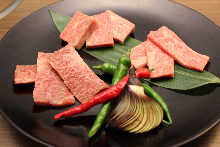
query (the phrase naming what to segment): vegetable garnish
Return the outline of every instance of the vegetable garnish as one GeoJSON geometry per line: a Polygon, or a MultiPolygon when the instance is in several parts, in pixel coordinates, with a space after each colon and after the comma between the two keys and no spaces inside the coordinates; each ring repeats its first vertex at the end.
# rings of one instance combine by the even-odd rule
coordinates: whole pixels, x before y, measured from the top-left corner
{"type": "MultiPolygon", "coordinates": [[[[92,98],[83,104],[69,109],[54,116],[54,119],[58,119],[62,117],[69,117],[78,114],[82,113],[88,110],[92,107],[98,104],[107,102],[108,101],[119,96],[121,92],[126,84],[128,80],[129,76],[127,75],[119,82],[115,85],[100,93],[96,95],[92,98]]],[[[150,73],[148,69],[147,68],[143,68],[141,69],[136,71],[137,77],[140,78],[148,78],[150,77],[150,73]]]]}
{"type": "Polygon", "coordinates": [[[166,103],[160,95],[153,89],[147,84],[144,83],[142,84],[144,88],[144,92],[150,97],[160,104],[160,105],[162,108],[165,114],[166,120],[163,119],[163,122],[170,125],[171,123],[172,125],[172,119],[170,115],[170,113],[168,107],[166,103]]]}
{"type": "Polygon", "coordinates": [[[131,62],[129,57],[129,53],[128,53],[124,55],[120,58],[118,63],[117,66],[116,70],[113,76],[112,83],[112,85],[114,85],[120,81],[126,74],[127,76],[127,70],[129,69],[131,62]]]}
{"type": "Polygon", "coordinates": [[[109,63],[103,63],[103,64],[95,66],[93,66],[93,69],[99,69],[105,73],[106,74],[114,75],[114,74],[116,70],[116,66],[113,65],[109,63]]]}
{"type": "Polygon", "coordinates": [[[134,133],[141,133],[146,132],[154,128],[160,124],[162,120],[163,116],[163,112],[161,106],[155,101],[149,97],[144,93],[144,89],[141,85],[141,84],[140,80],[136,77],[133,67],[130,69],[130,73],[129,80],[116,102],[107,119],[107,123],[108,127],[111,127],[118,128],[124,131],[128,131],[134,133]]]}
{"type": "Polygon", "coordinates": [[[106,62],[105,63],[95,66],[93,66],[94,69],[98,69],[102,71],[104,74],[108,74],[112,73],[113,76],[115,72],[117,67],[114,65],[110,63],[106,62]]]}
{"type": "MultiPolygon", "coordinates": [[[[165,118],[164,118],[163,122],[169,125],[172,124],[172,121],[168,107],[166,103],[160,95],[151,88],[148,84],[144,83],[143,82],[144,91],[145,93],[157,102],[159,103],[162,108],[163,109],[165,118]]],[[[101,68],[96,68],[99,69],[104,73],[106,72],[104,71],[108,71],[109,73],[112,72],[114,73],[114,68],[116,68],[116,66],[115,66],[110,63],[104,63],[105,65],[105,67],[102,66],[103,64],[96,66],[101,68]],[[110,67],[108,70],[107,67],[110,67]]]]}
{"type": "MultiPolygon", "coordinates": [[[[118,82],[126,75],[127,75],[127,72],[130,66],[131,62],[130,63],[129,53],[125,54],[126,55],[121,56],[118,62],[117,67],[113,68],[111,68],[112,67],[114,67],[111,64],[105,63],[101,66],[102,69],[106,69],[105,71],[109,71],[109,73],[113,73],[112,86],[113,85],[114,85],[118,82]],[[110,67],[109,69],[106,68],[109,67],[110,67]],[[115,70],[114,72],[113,72],[114,68],[115,70]],[[104,66],[103,66],[104,64],[106,65],[104,66]]],[[[91,137],[95,135],[98,130],[102,127],[111,108],[112,104],[112,101],[106,103],[104,103],[100,109],[100,110],[93,125],[88,134],[88,137],[91,137]]]]}

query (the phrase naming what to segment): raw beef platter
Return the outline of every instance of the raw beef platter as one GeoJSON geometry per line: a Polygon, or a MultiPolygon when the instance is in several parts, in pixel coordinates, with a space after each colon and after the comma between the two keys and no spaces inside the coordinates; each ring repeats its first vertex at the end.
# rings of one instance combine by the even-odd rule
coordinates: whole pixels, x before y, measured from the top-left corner
{"type": "Polygon", "coordinates": [[[178,36],[178,32],[174,32],[172,28],[164,25],[150,31],[145,34],[146,39],[142,42],[131,37],[137,27],[135,23],[120,15],[110,10],[106,10],[101,13],[90,16],[79,11],[74,12],[72,17],[66,16],[50,9],[49,12],[54,24],[60,33],[58,37],[65,43],[61,49],[51,52],[37,52],[36,64],[32,65],[16,65],[14,76],[14,84],[27,84],[34,83],[33,98],[33,103],[38,107],[48,107],[48,109],[59,109],[61,112],[51,117],[54,121],[61,120],[89,111],[94,106],[101,104],[100,110],[94,122],[88,132],[88,138],[92,138],[98,134],[104,128],[114,129],[130,134],[137,135],[157,128],[162,124],[171,127],[175,120],[170,113],[169,106],[163,98],[150,86],[153,84],[163,88],[178,90],[186,90],[196,88],[211,83],[220,83],[220,79],[214,75],[208,72],[206,67],[209,62],[211,57],[190,47],[178,36]],[[99,60],[103,61],[103,64],[93,66],[93,68],[87,65],[83,58],[78,52],[83,51],[93,56],[99,60]],[[94,72],[95,70],[112,77],[111,83],[105,81],[98,75],[94,72]],[[65,112],[63,106],[70,106],[65,112]],[[81,105],[74,106],[77,100],[81,105]],[[194,84],[190,84],[190,79],[194,84]]]}

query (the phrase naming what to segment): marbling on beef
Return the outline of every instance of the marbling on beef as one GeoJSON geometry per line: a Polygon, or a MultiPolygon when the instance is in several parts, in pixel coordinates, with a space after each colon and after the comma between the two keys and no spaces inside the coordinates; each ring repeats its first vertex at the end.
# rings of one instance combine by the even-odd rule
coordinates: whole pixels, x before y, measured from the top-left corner
{"type": "Polygon", "coordinates": [[[64,81],[64,82],[78,100],[82,103],[86,102],[88,100],[101,91],[102,91],[109,87],[109,86],[96,75],[83,60],[78,53],[74,48],[74,47],[69,44],[68,45],[61,49],[53,53],[50,58],[50,63],[52,66],[58,73],[64,81]]]}
{"type": "Polygon", "coordinates": [[[122,44],[124,44],[125,41],[128,37],[135,29],[135,24],[134,24],[126,19],[109,10],[105,11],[109,14],[111,22],[112,27],[112,31],[114,40],[122,44]]]}
{"type": "Polygon", "coordinates": [[[86,47],[91,48],[101,47],[110,46],[114,46],[113,34],[112,33],[112,28],[109,14],[106,12],[104,13],[98,14],[93,16],[96,23],[96,25],[94,30],[86,41],[86,47]]]}
{"type": "Polygon", "coordinates": [[[135,69],[139,69],[147,66],[147,59],[146,46],[146,42],[147,41],[143,42],[135,47],[131,49],[130,55],[131,63],[135,68],[135,69]]]}
{"type": "Polygon", "coordinates": [[[34,83],[35,81],[37,69],[37,65],[16,65],[16,68],[14,76],[14,84],[23,84],[34,83]]]}
{"type": "Polygon", "coordinates": [[[74,104],[75,100],[74,96],[66,86],[63,81],[54,69],[53,69],[48,60],[51,55],[51,53],[44,53],[40,52],[38,53],[37,64],[37,72],[36,76],[35,87],[33,93],[34,101],[37,105],[46,106],[56,106],[54,107],[60,106],[64,106],[74,104]]]}
{"type": "Polygon", "coordinates": [[[169,77],[174,77],[174,59],[165,53],[157,46],[148,39],[145,44],[146,50],[147,59],[148,67],[149,69],[153,69],[153,70],[150,75],[151,78],[169,77]]]}
{"type": "Polygon", "coordinates": [[[165,26],[164,26],[155,31],[151,31],[149,35],[148,36],[149,39],[158,46],[166,53],[179,63],[181,65],[187,68],[200,71],[203,71],[205,67],[209,60],[209,57],[205,55],[200,54],[196,52],[189,47],[172,31],[165,26]]]}
{"type": "Polygon", "coordinates": [[[73,17],[64,29],[62,33],[60,34],[60,38],[69,43],[70,41],[72,44],[77,49],[81,49],[81,48],[94,29],[96,24],[93,18],[94,17],[88,16],[78,11],[74,14],[74,16],[73,17]]]}

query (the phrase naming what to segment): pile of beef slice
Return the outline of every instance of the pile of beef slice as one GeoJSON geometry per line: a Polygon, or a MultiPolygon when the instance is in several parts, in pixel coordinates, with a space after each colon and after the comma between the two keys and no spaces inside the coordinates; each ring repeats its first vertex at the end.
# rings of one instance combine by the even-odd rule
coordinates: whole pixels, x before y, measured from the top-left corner
{"type": "Polygon", "coordinates": [[[68,24],[60,35],[60,38],[68,43],[66,46],[53,53],[48,53],[38,52],[37,61],[37,65],[16,65],[16,68],[14,78],[14,84],[20,84],[35,83],[33,94],[34,101],[37,105],[44,106],[51,106],[55,107],[62,106],[71,105],[75,103],[75,96],[79,102],[84,103],[98,93],[108,88],[109,86],[95,74],[83,60],[75,49],[80,49],[86,41],[86,48],[94,48],[108,46],[114,46],[114,40],[122,44],[123,44],[126,39],[135,29],[135,25],[127,20],[109,10],[108,10],[103,13],[92,16],[88,16],[78,11],[74,13],[74,15],[68,24]]]}
{"type": "Polygon", "coordinates": [[[200,54],[196,52],[186,45],[175,33],[165,26],[162,26],[162,27],[155,31],[150,31],[150,32],[147,36],[147,40],[139,45],[131,49],[131,51],[130,56],[132,65],[137,69],[147,66],[148,66],[149,69],[154,69],[151,73],[151,78],[170,77],[174,77],[174,60],[183,66],[190,69],[199,71],[203,71],[205,67],[209,60],[209,57],[205,55],[200,54]]]}
{"type": "MultiPolygon", "coordinates": [[[[37,63],[36,65],[16,65],[14,80],[14,84],[20,84],[35,83],[35,87],[33,93],[34,102],[38,105],[43,106],[56,106],[54,107],[70,105],[75,103],[75,96],[79,102],[84,103],[98,93],[108,88],[109,86],[95,74],[83,60],[75,49],[81,49],[86,42],[86,48],[93,48],[109,46],[114,46],[114,41],[123,44],[128,36],[135,30],[135,25],[124,18],[109,10],[108,10],[103,13],[92,16],[86,15],[78,11],[74,13],[74,15],[63,31],[60,35],[60,38],[68,43],[66,46],[53,53],[48,53],[38,52],[37,63]]],[[[189,47],[172,31],[165,26],[163,26],[155,31],[151,31],[147,36],[147,40],[135,47],[131,49],[130,55],[131,63],[136,69],[147,67],[154,70],[151,73],[151,78],[174,77],[174,60],[178,62],[181,65],[187,68],[199,71],[203,71],[205,66],[209,60],[208,56],[200,54],[194,51],[189,47]]]]}

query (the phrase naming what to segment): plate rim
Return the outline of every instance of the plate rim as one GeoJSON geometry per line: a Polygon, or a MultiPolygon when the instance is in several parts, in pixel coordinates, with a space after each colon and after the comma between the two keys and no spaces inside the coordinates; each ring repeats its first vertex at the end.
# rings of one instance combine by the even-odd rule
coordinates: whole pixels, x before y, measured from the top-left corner
{"type": "MultiPolygon", "coordinates": [[[[42,140],[41,139],[34,136],[28,133],[22,129],[11,120],[6,114],[2,108],[0,103],[0,113],[3,117],[6,120],[17,130],[23,134],[25,136],[32,140],[37,142],[38,143],[42,145],[49,146],[53,146],[53,145],[42,140]]],[[[219,118],[211,124],[211,125],[195,135],[192,136],[194,137],[190,137],[190,138],[183,141],[181,141],[178,143],[174,144],[174,146],[180,146],[190,142],[198,138],[206,133],[216,126],[220,121],[220,118],[219,118]]],[[[41,8],[31,13],[23,18],[14,25],[14,26],[9,29],[0,41],[0,47],[2,43],[6,38],[9,32],[13,29],[18,25],[24,21],[30,16],[35,14],[43,9],[45,9],[51,6],[60,3],[62,3],[67,0],[60,0],[62,1],[55,2],[41,8]]],[[[209,18],[203,14],[195,10],[180,3],[174,1],[168,0],[165,2],[170,3],[168,2],[173,3],[177,5],[179,5],[184,8],[186,8],[192,12],[190,13],[196,13],[204,18],[210,22],[217,28],[215,29],[220,29],[220,26],[219,26],[213,21],[209,18]]],[[[159,1],[161,0],[157,0],[159,1]]]]}

